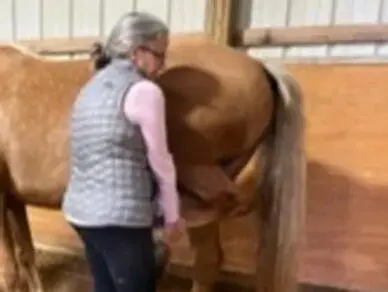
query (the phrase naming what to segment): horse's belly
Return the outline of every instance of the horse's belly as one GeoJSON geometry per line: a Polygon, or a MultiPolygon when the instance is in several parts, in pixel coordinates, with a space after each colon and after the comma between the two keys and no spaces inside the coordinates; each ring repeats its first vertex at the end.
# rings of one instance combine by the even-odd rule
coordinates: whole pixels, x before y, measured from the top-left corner
{"type": "Polygon", "coordinates": [[[14,146],[8,149],[6,157],[11,185],[15,196],[28,204],[37,205],[56,208],[60,206],[68,177],[68,158],[64,146],[65,143],[61,143],[62,139],[56,142],[45,143],[45,135],[39,135],[36,139],[26,140],[22,137],[9,137],[14,146]]]}
{"type": "Polygon", "coordinates": [[[60,206],[65,189],[67,176],[58,169],[52,168],[52,171],[40,171],[41,169],[37,164],[26,164],[24,171],[20,172],[16,169],[12,169],[13,171],[11,179],[14,186],[15,195],[27,204],[34,205],[39,205],[47,207],[57,208],[60,206]]]}
{"type": "Polygon", "coordinates": [[[29,205],[54,209],[60,209],[64,191],[64,189],[34,189],[30,189],[23,190],[16,193],[16,197],[21,200],[26,204],[29,205]]]}

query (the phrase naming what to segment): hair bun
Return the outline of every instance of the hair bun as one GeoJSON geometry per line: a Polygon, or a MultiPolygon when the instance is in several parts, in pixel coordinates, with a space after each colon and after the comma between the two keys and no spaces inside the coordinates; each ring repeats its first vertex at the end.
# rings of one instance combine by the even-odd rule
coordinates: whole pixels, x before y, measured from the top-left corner
{"type": "Polygon", "coordinates": [[[96,42],[92,44],[92,45],[90,53],[90,57],[94,62],[94,66],[95,70],[99,70],[103,68],[110,63],[110,59],[106,53],[105,50],[104,45],[100,42],[96,42]]]}
{"type": "Polygon", "coordinates": [[[93,56],[102,54],[104,50],[103,45],[101,42],[94,42],[91,47],[90,55],[93,56]]]}

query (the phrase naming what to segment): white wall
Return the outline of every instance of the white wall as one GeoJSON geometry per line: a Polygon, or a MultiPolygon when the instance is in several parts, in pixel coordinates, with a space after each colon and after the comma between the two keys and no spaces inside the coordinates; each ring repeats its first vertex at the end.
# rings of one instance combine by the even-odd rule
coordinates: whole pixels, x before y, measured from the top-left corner
{"type": "MultiPolygon", "coordinates": [[[[240,12],[240,21],[239,26],[255,28],[262,27],[271,27],[325,25],[348,24],[375,24],[388,22],[388,0],[244,0],[240,2],[245,6],[240,12]]],[[[360,44],[356,45],[338,45],[328,46],[290,47],[251,49],[250,54],[261,57],[270,58],[325,58],[329,57],[340,58],[348,57],[353,58],[359,58],[388,57],[388,45],[384,44],[360,44]]]]}
{"type": "MultiPolygon", "coordinates": [[[[0,41],[60,37],[68,37],[106,35],[113,24],[123,12],[134,9],[145,10],[156,14],[168,22],[173,32],[202,31],[204,26],[205,0],[39,0],[0,0],[0,41]]],[[[364,23],[372,24],[388,21],[388,0],[240,0],[242,5],[239,22],[240,27],[296,26],[305,25],[326,25],[364,23]]],[[[364,44],[360,45],[342,45],[330,46],[271,48],[252,49],[248,52],[255,56],[267,58],[306,58],[347,57],[388,57],[388,45],[364,44]]]]}
{"type": "Polygon", "coordinates": [[[0,0],[0,17],[1,21],[0,30],[0,40],[59,37],[73,37],[82,36],[105,35],[120,15],[129,10],[146,10],[159,16],[168,22],[173,31],[202,30],[205,7],[205,0],[90,0],[0,0]]]}
{"type": "MultiPolygon", "coordinates": [[[[0,0],[0,41],[5,41],[52,38],[63,38],[99,36],[106,36],[113,25],[124,12],[131,10],[145,10],[157,15],[167,22],[171,28],[172,32],[202,31],[204,25],[205,0],[101,0],[0,0]]],[[[57,58],[68,58],[68,56],[54,57],[57,58]]],[[[79,55],[78,57],[85,57],[85,55],[79,55]]]]}

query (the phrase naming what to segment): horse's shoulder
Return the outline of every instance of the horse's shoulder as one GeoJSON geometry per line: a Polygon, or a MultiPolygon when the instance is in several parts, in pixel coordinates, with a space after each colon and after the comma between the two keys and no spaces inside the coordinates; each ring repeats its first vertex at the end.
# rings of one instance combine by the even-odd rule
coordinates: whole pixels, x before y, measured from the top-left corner
{"type": "Polygon", "coordinates": [[[17,68],[19,68],[19,65],[24,63],[29,60],[34,60],[40,58],[26,48],[15,44],[9,43],[5,43],[0,45],[0,72],[7,72],[8,75],[9,69],[13,71],[17,68]]]}

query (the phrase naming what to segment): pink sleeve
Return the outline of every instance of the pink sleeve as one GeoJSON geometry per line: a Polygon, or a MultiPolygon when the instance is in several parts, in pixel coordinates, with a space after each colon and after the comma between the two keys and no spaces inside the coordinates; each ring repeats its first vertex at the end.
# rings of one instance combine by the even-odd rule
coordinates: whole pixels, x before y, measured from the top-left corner
{"type": "Polygon", "coordinates": [[[164,212],[165,219],[167,224],[175,223],[180,218],[179,200],[176,182],[176,170],[174,165],[172,156],[168,148],[165,111],[165,102],[163,93],[157,85],[148,80],[146,81],[141,81],[132,86],[126,97],[124,104],[124,110],[128,119],[140,126],[147,148],[148,158],[150,165],[154,172],[157,178],[160,192],[160,202],[164,212]]]}

